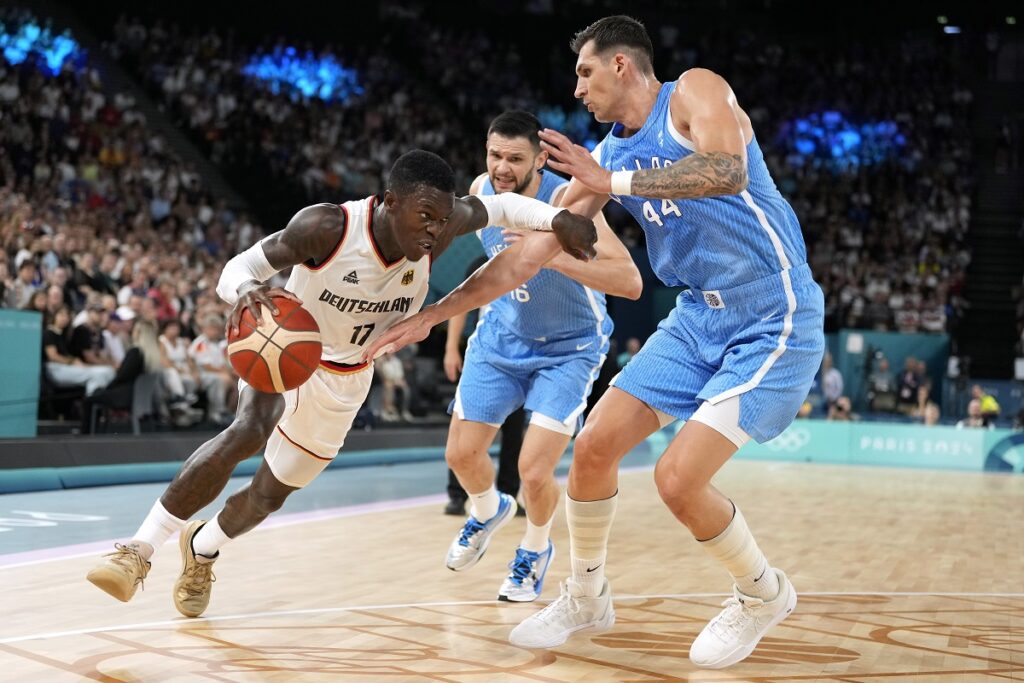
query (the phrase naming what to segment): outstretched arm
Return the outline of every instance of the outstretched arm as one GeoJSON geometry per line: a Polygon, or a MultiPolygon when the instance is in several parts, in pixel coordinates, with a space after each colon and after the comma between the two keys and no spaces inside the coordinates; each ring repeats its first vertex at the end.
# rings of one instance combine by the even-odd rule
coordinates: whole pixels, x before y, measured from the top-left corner
{"type": "Polygon", "coordinates": [[[331,204],[319,204],[304,208],[291,219],[285,229],[273,234],[231,259],[224,267],[217,288],[218,295],[228,303],[234,304],[228,323],[228,330],[236,334],[243,311],[250,308],[258,325],[262,323],[261,306],[267,306],[275,316],[278,312],[271,300],[273,296],[284,296],[301,304],[300,298],[282,288],[271,288],[263,283],[276,273],[288,267],[304,263],[317,264],[327,257],[342,238],[346,227],[345,213],[339,206],[331,204]]]}
{"type": "Polygon", "coordinates": [[[431,328],[443,321],[477,308],[516,288],[537,274],[560,250],[559,244],[553,239],[520,240],[482,266],[456,288],[441,300],[393,326],[366,348],[363,354],[364,360],[372,359],[383,353],[392,353],[408,345],[425,339],[431,328]]]}
{"type": "MultiPolygon", "coordinates": [[[[557,252],[553,258],[545,264],[545,268],[554,270],[590,288],[611,295],[636,300],[642,292],[642,278],[628,251],[607,223],[602,212],[598,211],[594,217],[594,221],[598,234],[598,241],[596,245],[597,258],[592,261],[585,262],[570,258],[564,252],[557,252]]],[[[506,232],[506,241],[553,239],[548,235],[541,235],[506,232]]],[[[557,200],[563,200],[568,189],[557,200]]]]}
{"type": "Polygon", "coordinates": [[[738,194],[746,188],[748,181],[745,137],[737,111],[738,107],[734,94],[726,81],[713,72],[703,69],[691,69],[679,77],[670,105],[673,122],[677,128],[688,127],[697,151],[666,167],[613,173],[600,167],[586,150],[556,131],[546,130],[540,133],[543,147],[550,152],[554,160],[548,162],[553,168],[572,174],[574,178],[595,192],[607,194],[628,195],[667,199],[683,199],[738,194]]]}

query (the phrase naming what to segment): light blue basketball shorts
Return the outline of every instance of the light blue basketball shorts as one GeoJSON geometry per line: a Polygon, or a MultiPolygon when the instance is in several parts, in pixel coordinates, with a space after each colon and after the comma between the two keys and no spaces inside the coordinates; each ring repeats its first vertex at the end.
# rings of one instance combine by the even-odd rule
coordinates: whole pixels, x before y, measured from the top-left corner
{"type": "Polygon", "coordinates": [[[574,435],[582,424],[582,417],[589,395],[606,356],[609,344],[607,337],[591,336],[542,342],[524,339],[510,332],[496,319],[483,319],[470,339],[466,354],[462,376],[449,412],[470,421],[499,425],[521,405],[531,414],[530,423],[568,435],[574,435]]]}
{"type": "Polygon", "coordinates": [[[678,296],[676,307],[613,381],[612,385],[672,417],[687,421],[704,402],[715,405],[739,396],[739,428],[758,442],[768,441],[782,432],[794,419],[819,368],[824,351],[824,301],[822,291],[812,278],[807,264],[723,291],[686,290],[678,296]]]}

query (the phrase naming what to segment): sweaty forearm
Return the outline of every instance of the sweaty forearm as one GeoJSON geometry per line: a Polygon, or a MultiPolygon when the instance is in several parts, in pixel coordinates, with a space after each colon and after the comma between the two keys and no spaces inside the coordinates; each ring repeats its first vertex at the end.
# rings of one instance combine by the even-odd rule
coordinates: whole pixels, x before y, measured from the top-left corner
{"type": "Polygon", "coordinates": [[[555,270],[589,288],[611,295],[631,299],[638,299],[642,291],[642,279],[632,259],[622,259],[618,258],[606,259],[599,258],[588,262],[579,261],[564,254],[560,254],[548,263],[547,268],[555,270]]]}
{"type": "Polygon", "coordinates": [[[432,326],[485,305],[521,285],[539,272],[542,264],[533,260],[525,259],[502,258],[504,252],[484,265],[446,296],[434,304],[423,309],[423,315],[429,316],[432,326]]]}

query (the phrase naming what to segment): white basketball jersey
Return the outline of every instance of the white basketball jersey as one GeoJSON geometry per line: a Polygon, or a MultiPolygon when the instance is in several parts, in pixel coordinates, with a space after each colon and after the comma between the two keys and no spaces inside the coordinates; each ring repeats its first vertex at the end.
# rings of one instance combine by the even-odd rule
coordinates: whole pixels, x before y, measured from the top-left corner
{"type": "Polygon", "coordinates": [[[361,355],[366,346],[397,322],[419,311],[427,295],[430,270],[430,257],[412,263],[404,257],[390,264],[385,260],[371,232],[371,222],[376,196],[339,205],[347,218],[343,236],[330,255],[317,266],[299,265],[293,268],[286,288],[299,296],[320,327],[323,350],[322,360],[347,365],[361,365],[361,355]]]}

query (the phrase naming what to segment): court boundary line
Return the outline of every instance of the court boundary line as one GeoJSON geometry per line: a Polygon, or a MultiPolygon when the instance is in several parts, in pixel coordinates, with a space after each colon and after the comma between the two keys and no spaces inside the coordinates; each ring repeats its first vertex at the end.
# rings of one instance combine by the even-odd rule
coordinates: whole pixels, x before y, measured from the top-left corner
{"type": "MultiPolygon", "coordinates": [[[[448,500],[447,493],[436,493],[420,496],[392,499],[315,509],[272,516],[249,533],[257,532],[311,522],[326,521],[367,514],[389,512],[442,503],[448,500]]],[[[124,542],[126,538],[116,538],[43,548],[13,553],[0,554],[0,571],[64,560],[75,559],[109,552],[115,543],[124,542]]],[[[653,471],[655,465],[642,465],[619,469],[620,474],[653,471]]],[[[178,535],[174,534],[164,545],[177,543],[178,535]]],[[[563,476],[557,478],[562,487],[567,483],[567,477],[563,476]]]]}
{"type": "MultiPolygon", "coordinates": [[[[204,617],[194,619],[179,617],[174,619],[30,634],[0,639],[0,646],[38,640],[49,640],[78,635],[87,635],[170,626],[250,619],[271,618],[366,611],[379,611],[433,607],[460,607],[486,605],[500,606],[499,601],[491,600],[445,601],[418,603],[400,603],[369,605],[359,605],[293,610],[267,611],[204,617]]],[[[859,591],[827,591],[823,592],[801,592],[800,595],[808,597],[847,596],[915,597],[967,597],[1024,598],[1024,593],[988,592],[917,592],[859,591]]],[[[685,599],[726,597],[732,593],[685,593],[681,594],[653,594],[649,595],[633,594],[615,596],[614,601],[661,599],[685,599]]],[[[539,601],[545,603],[551,600],[539,601]]]]}

